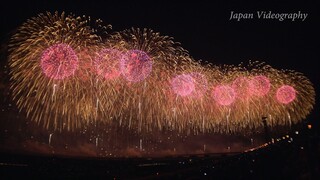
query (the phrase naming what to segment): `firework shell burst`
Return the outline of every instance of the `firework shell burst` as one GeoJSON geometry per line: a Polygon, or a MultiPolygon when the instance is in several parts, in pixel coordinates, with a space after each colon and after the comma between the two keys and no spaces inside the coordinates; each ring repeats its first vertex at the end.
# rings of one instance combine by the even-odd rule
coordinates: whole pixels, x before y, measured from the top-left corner
{"type": "Polygon", "coordinates": [[[82,126],[95,118],[93,99],[92,95],[94,88],[90,88],[93,80],[92,74],[90,70],[90,66],[92,54],[97,47],[101,40],[89,26],[90,20],[85,17],[76,17],[73,15],[58,14],[57,12],[53,14],[50,13],[42,14],[28,20],[18,29],[16,34],[11,38],[10,47],[10,58],[11,78],[12,82],[11,87],[13,94],[19,108],[26,110],[27,116],[46,128],[51,129],[64,129],[71,130],[82,126]]]}
{"type": "Polygon", "coordinates": [[[116,117],[117,121],[122,125],[138,129],[139,131],[144,130],[150,130],[156,128],[160,129],[165,127],[171,112],[166,108],[168,101],[168,93],[170,89],[169,83],[173,75],[187,67],[193,62],[187,51],[182,48],[179,43],[173,41],[173,38],[166,36],[162,36],[158,33],[153,32],[153,30],[147,29],[132,28],[113,34],[106,43],[106,46],[115,48],[122,52],[123,56],[120,60],[120,64],[131,58],[127,57],[139,53],[141,58],[136,63],[141,65],[135,67],[140,68],[138,75],[128,73],[131,71],[124,71],[125,68],[120,69],[122,75],[115,86],[111,85],[109,81],[101,82],[102,86],[109,85],[110,89],[117,88],[109,94],[101,97],[101,102],[103,107],[112,106],[113,112],[107,111],[105,115],[107,120],[116,117]],[[116,102],[110,101],[110,97],[117,97],[116,102]]]}
{"type": "Polygon", "coordinates": [[[199,61],[195,61],[184,48],[171,37],[161,35],[149,29],[132,28],[118,32],[109,33],[110,26],[103,26],[101,19],[92,24],[90,18],[71,15],[46,13],[30,19],[21,26],[11,40],[9,61],[11,78],[11,86],[13,97],[19,109],[25,111],[28,117],[47,129],[60,130],[74,130],[83,128],[95,122],[100,122],[105,125],[115,123],[120,126],[125,126],[138,132],[168,129],[189,133],[208,132],[231,133],[253,130],[263,127],[261,117],[268,117],[268,126],[289,126],[303,120],[312,111],[315,100],[315,92],[312,84],[303,74],[290,70],[277,70],[264,63],[249,61],[249,64],[215,66],[211,64],[204,64],[199,61]]]}

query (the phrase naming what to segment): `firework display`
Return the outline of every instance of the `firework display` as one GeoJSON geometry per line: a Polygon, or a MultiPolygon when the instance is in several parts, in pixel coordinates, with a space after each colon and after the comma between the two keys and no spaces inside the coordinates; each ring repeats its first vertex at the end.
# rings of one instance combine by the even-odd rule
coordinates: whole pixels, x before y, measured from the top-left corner
{"type": "MultiPolygon", "coordinates": [[[[203,65],[196,61],[176,42],[171,37],[163,36],[149,29],[133,28],[118,32],[106,33],[107,26],[99,25],[100,29],[91,24],[90,18],[54,13],[46,13],[30,19],[23,24],[11,39],[9,60],[11,80],[11,88],[13,96],[19,109],[26,112],[29,118],[48,129],[69,131],[84,127],[98,121],[107,126],[112,123],[142,131],[152,131],[158,129],[172,129],[184,132],[220,132],[225,133],[238,132],[263,127],[261,117],[267,116],[269,126],[288,125],[300,122],[310,113],[315,102],[315,92],[311,83],[303,74],[289,70],[277,70],[264,63],[252,62],[248,64],[217,66],[211,64],[203,65]]],[[[99,20],[95,23],[103,23],[99,20]]]]}
{"type": "Polygon", "coordinates": [[[95,103],[94,98],[95,89],[91,85],[94,80],[92,68],[92,58],[99,46],[101,39],[89,25],[90,21],[85,17],[76,17],[72,15],[46,13],[30,19],[21,26],[16,34],[11,37],[9,63],[11,68],[12,90],[14,98],[19,109],[25,109],[28,117],[42,126],[46,128],[71,130],[82,126],[96,117],[95,103]]]}

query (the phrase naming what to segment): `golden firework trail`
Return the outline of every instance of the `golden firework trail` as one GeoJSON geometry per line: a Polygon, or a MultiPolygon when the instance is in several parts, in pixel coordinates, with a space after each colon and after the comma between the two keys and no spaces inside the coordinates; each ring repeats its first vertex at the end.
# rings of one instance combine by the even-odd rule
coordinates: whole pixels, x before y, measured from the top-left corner
{"type": "Polygon", "coordinates": [[[110,26],[103,26],[101,19],[93,22],[89,18],[56,13],[41,14],[26,21],[11,38],[9,60],[11,80],[11,88],[14,100],[21,111],[25,111],[30,119],[47,129],[70,131],[83,128],[96,122],[101,122],[106,125],[114,123],[134,129],[140,132],[166,129],[189,133],[209,132],[230,133],[244,132],[249,129],[253,130],[263,127],[261,117],[268,117],[268,126],[289,126],[303,120],[312,111],[315,101],[315,92],[312,84],[303,74],[290,70],[278,70],[264,63],[251,61],[247,64],[217,66],[212,64],[204,65],[200,62],[193,59],[185,49],[171,37],[163,36],[159,33],[149,29],[132,28],[118,32],[109,32],[110,26]]]}

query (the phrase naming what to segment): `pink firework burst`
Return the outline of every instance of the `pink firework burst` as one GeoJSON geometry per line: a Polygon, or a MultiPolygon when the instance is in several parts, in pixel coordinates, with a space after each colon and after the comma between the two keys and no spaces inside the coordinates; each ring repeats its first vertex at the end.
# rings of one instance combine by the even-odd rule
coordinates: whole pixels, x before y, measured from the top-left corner
{"type": "Polygon", "coordinates": [[[191,96],[195,98],[199,98],[204,97],[202,96],[206,93],[208,84],[207,80],[205,76],[205,75],[202,74],[197,72],[194,72],[189,75],[192,77],[194,84],[194,89],[191,95],[191,96]]]}
{"type": "Polygon", "coordinates": [[[120,67],[120,63],[119,63],[122,56],[122,53],[118,50],[116,49],[107,48],[103,49],[99,52],[94,61],[94,66],[95,64],[96,70],[98,75],[103,77],[107,80],[113,80],[118,78],[121,74],[120,67]]]}
{"type": "Polygon", "coordinates": [[[276,93],[276,97],[279,102],[284,104],[288,104],[294,100],[295,100],[296,96],[296,91],[292,86],[286,85],[284,85],[279,88],[278,88],[276,93]]]}
{"type": "Polygon", "coordinates": [[[60,43],[61,44],[56,44],[51,46],[44,50],[41,57],[41,67],[44,74],[48,77],[54,79],[63,79],[68,77],[74,74],[74,73],[78,67],[78,58],[75,52],[70,46],[66,44],[60,43]]]}
{"type": "Polygon", "coordinates": [[[252,77],[250,81],[249,82],[249,91],[251,95],[259,96],[263,96],[267,94],[270,90],[270,81],[266,76],[260,75],[261,76],[256,76],[252,77]]]}
{"type": "Polygon", "coordinates": [[[138,82],[143,80],[148,77],[152,70],[152,62],[150,58],[145,52],[138,50],[130,50],[123,56],[122,57],[120,63],[120,69],[122,74],[128,81],[133,82],[138,82]]]}
{"type": "Polygon", "coordinates": [[[236,97],[236,94],[234,90],[231,86],[227,85],[218,85],[220,86],[215,87],[212,92],[212,96],[217,103],[224,106],[227,106],[233,103],[236,97]]]}
{"type": "Polygon", "coordinates": [[[172,89],[174,92],[176,94],[180,96],[186,96],[191,95],[191,94],[194,90],[195,89],[194,80],[191,75],[185,74],[181,74],[172,79],[171,84],[172,89]]]}
{"type": "Polygon", "coordinates": [[[239,77],[237,77],[232,83],[232,85],[231,85],[235,92],[238,99],[245,100],[249,98],[250,97],[249,86],[249,79],[247,77],[241,76],[239,77]]]}

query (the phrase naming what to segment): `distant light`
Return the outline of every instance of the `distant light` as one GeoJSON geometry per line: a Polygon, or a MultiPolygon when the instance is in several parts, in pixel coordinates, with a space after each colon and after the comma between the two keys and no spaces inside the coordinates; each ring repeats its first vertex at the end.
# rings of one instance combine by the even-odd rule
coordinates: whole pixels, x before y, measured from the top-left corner
{"type": "Polygon", "coordinates": [[[286,138],[289,138],[289,135],[286,135],[286,138]]]}
{"type": "Polygon", "coordinates": [[[300,149],[303,150],[304,148],[305,147],[301,146],[300,149]]]}
{"type": "Polygon", "coordinates": [[[299,134],[299,131],[295,131],[295,134],[299,134]]]}
{"type": "Polygon", "coordinates": [[[312,129],[312,125],[310,124],[307,125],[308,129],[312,129]]]}
{"type": "Polygon", "coordinates": [[[208,173],[204,173],[204,176],[208,175],[206,174],[208,173]]]}

